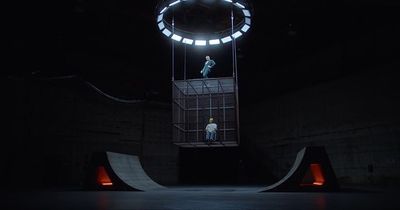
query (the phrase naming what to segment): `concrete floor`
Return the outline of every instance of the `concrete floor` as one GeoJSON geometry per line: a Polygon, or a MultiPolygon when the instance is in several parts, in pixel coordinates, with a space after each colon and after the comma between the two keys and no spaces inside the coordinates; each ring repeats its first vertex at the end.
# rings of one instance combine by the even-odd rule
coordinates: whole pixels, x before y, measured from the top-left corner
{"type": "Polygon", "coordinates": [[[209,209],[222,210],[242,210],[246,209],[257,210],[287,210],[291,209],[318,210],[330,209],[334,210],[351,209],[363,210],[372,209],[400,209],[400,193],[386,192],[372,192],[367,193],[363,192],[319,193],[257,193],[256,191],[260,187],[232,187],[223,186],[219,187],[177,187],[163,191],[149,192],[111,191],[59,191],[15,192],[2,192],[0,207],[5,210],[23,209],[28,210],[34,209],[41,210],[134,210],[193,210],[209,209]]]}

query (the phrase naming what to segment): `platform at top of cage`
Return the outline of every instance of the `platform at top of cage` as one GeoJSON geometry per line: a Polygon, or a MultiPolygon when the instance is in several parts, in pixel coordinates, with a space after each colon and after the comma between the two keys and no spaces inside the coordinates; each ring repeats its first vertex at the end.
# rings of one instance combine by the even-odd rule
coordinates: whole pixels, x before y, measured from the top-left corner
{"type": "Polygon", "coordinates": [[[219,140],[212,142],[174,142],[174,144],[179,146],[182,147],[197,147],[201,148],[208,147],[234,147],[239,146],[238,142],[234,141],[217,141],[219,140]]]}
{"type": "Polygon", "coordinates": [[[199,94],[222,93],[233,93],[235,89],[234,86],[235,85],[233,77],[224,77],[220,78],[213,78],[197,79],[179,80],[175,80],[174,82],[177,88],[183,93],[187,95],[199,94]]]}

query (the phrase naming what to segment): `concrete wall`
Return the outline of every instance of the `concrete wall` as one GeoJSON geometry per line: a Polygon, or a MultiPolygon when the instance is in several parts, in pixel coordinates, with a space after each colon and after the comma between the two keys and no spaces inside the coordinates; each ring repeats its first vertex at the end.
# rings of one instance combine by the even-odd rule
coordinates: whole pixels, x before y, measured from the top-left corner
{"type": "Polygon", "coordinates": [[[361,184],[365,185],[374,184],[381,185],[400,184],[400,106],[399,83],[395,76],[395,71],[387,71],[383,69],[378,73],[360,73],[327,83],[317,85],[276,97],[264,99],[261,103],[255,104],[241,111],[242,140],[244,148],[250,154],[257,154],[258,158],[262,160],[264,167],[269,169],[275,177],[272,183],[285,175],[293,164],[297,153],[303,146],[318,145],[325,146],[337,176],[342,184],[361,184]]]}
{"type": "MultiPolygon", "coordinates": [[[[166,104],[151,102],[132,104],[119,103],[103,97],[78,81],[49,81],[3,80],[3,105],[2,114],[5,124],[2,141],[1,163],[2,167],[1,177],[9,186],[50,187],[81,187],[91,153],[99,151],[112,151],[140,155],[145,170],[154,180],[162,184],[178,184],[178,148],[171,143],[171,113],[170,104],[166,104]]],[[[238,183],[272,183],[285,175],[293,164],[296,154],[302,147],[312,145],[321,145],[325,146],[339,180],[343,184],[369,184],[386,185],[400,183],[400,117],[399,85],[395,72],[383,70],[379,73],[358,73],[339,79],[290,92],[283,95],[266,98],[259,103],[241,107],[241,140],[239,170],[234,176],[240,177],[238,183]]]]}
{"type": "Polygon", "coordinates": [[[79,81],[73,80],[64,81],[6,80],[6,93],[7,99],[4,111],[6,126],[6,134],[3,143],[7,144],[6,151],[2,151],[2,160],[6,166],[2,176],[11,178],[10,185],[18,185],[22,187],[81,187],[85,176],[85,170],[88,165],[92,153],[99,151],[111,151],[138,155],[141,157],[144,168],[153,179],[162,184],[172,184],[177,182],[177,160],[178,150],[170,143],[171,137],[170,117],[171,113],[170,104],[163,104],[152,102],[147,102],[132,104],[116,102],[102,96],[79,81]]]}

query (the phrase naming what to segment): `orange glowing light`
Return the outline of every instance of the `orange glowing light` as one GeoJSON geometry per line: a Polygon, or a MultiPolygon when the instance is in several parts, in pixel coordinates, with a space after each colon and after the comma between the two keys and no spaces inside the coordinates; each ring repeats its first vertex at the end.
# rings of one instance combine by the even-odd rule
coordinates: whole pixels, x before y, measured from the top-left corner
{"type": "Polygon", "coordinates": [[[310,164],[310,168],[312,173],[312,175],[314,179],[313,185],[321,186],[325,183],[325,179],[322,173],[321,165],[319,164],[310,164]]]}
{"type": "Polygon", "coordinates": [[[97,168],[96,175],[97,179],[97,183],[103,186],[112,186],[113,184],[106,171],[104,167],[105,166],[100,166],[97,168]]]}
{"type": "Polygon", "coordinates": [[[323,175],[321,165],[319,164],[310,164],[309,170],[306,173],[301,184],[299,185],[304,186],[323,186],[325,182],[325,179],[323,175]]]}

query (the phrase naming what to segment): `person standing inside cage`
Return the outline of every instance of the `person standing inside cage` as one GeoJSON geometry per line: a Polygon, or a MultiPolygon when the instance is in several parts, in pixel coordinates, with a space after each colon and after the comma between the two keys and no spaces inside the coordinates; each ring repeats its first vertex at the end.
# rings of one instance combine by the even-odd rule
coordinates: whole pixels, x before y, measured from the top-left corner
{"type": "Polygon", "coordinates": [[[203,68],[200,72],[202,74],[203,78],[208,78],[208,75],[211,70],[216,64],[211,58],[210,60],[210,56],[207,55],[205,58],[206,58],[206,61],[203,68]]]}
{"type": "Polygon", "coordinates": [[[206,142],[212,142],[216,141],[216,136],[218,128],[217,124],[213,122],[213,118],[209,118],[209,122],[206,127],[205,129],[206,133],[206,142]]]}

